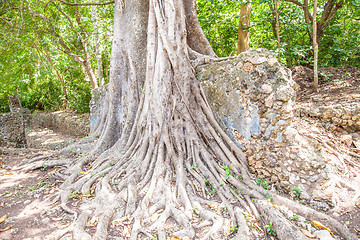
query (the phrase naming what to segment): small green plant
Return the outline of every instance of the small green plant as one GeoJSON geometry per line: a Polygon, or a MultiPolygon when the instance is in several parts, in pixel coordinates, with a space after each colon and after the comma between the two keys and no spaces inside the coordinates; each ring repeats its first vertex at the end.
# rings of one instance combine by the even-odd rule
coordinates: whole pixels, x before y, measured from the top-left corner
{"type": "Polygon", "coordinates": [[[334,75],[330,73],[328,74],[324,73],[320,73],[321,76],[323,76],[325,81],[328,81],[331,76],[332,76],[334,75]]]}
{"type": "Polygon", "coordinates": [[[290,217],[291,220],[295,220],[296,221],[299,217],[300,216],[295,216],[297,215],[290,217]]]}
{"type": "Polygon", "coordinates": [[[256,183],[260,184],[263,188],[268,190],[269,189],[269,185],[266,180],[265,180],[258,178],[256,182],[256,183]]]}
{"type": "Polygon", "coordinates": [[[238,194],[239,196],[239,189],[236,187],[232,185],[231,186],[231,187],[237,196],[238,194]]]}
{"type": "MultiPolygon", "coordinates": [[[[213,184],[214,185],[213,183],[209,182],[209,179],[206,179],[204,180],[206,184],[207,182],[209,186],[211,191],[212,191],[213,195],[214,194],[216,193],[216,189],[215,191],[213,184]]],[[[205,191],[209,194],[210,194],[210,190],[209,192],[208,188],[205,187],[205,191]]]]}
{"type": "Polygon", "coordinates": [[[191,169],[195,170],[197,167],[194,163],[191,167],[191,169]]]}
{"type": "Polygon", "coordinates": [[[272,201],[273,199],[274,198],[270,198],[270,195],[267,191],[266,196],[269,201],[272,201]]]}
{"type": "Polygon", "coordinates": [[[241,173],[239,173],[237,177],[238,179],[238,180],[242,181],[243,179],[241,175],[241,173]]]}
{"type": "Polygon", "coordinates": [[[223,166],[222,167],[225,171],[225,176],[224,177],[226,181],[229,177],[230,175],[230,169],[228,165],[223,166]]]}
{"type": "Polygon", "coordinates": [[[41,181],[43,182],[40,182],[36,185],[29,187],[27,187],[27,190],[31,192],[32,191],[36,190],[46,185],[47,184],[46,181],[41,181]]]}
{"type": "Polygon", "coordinates": [[[200,213],[200,212],[195,206],[193,210],[196,215],[199,215],[200,213]]]}
{"type": "Polygon", "coordinates": [[[238,231],[238,227],[236,226],[232,226],[231,228],[230,226],[230,231],[233,232],[237,233],[238,231]]]}
{"type": "Polygon", "coordinates": [[[115,189],[115,186],[118,185],[118,181],[117,183],[116,181],[112,183],[113,189],[115,189]]]}
{"type": "Polygon", "coordinates": [[[48,166],[44,164],[42,170],[43,171],[45,171],[46,170],[48,166]]]}
{"type": "Polygon", "coordinates": [[[155,233],[153,237],[151,237],[151,240],[157,240],[158,238],[157,237],[158,233],[155,233]]]}
{"type": "Polygon", "coordinates": [[[294,194],[293,192],[295,199],[300,200],[301,193],[301,189],[297,187],[295,187],[293,188],[294,194]]]}
{"type": "Polygon", "coordinates": [[[347,72],[343,75],[342,76],[342,80],[350,79],[352,77],[351,74],[352,73],[347,72]]]}
{"type": "Polygon", "coordinates": [[[83,197],[82,193],[74,191],[72,191],[69,197],[70,198],[74,200],[76,199],[80,199],[81,200],[84,196],[83,197]]]}
{"type": "Polygon", "coordinates": [[[269,224],[264,226],[265,229],[268,234],[271,235],[276,236],[276,233],[273,227],[273,223],[271,219],[269,223],[269,224]]]}
{"type": "Polygon", "coordinates": [[[213,186],[213,183],[210,183],[210,188],[213,194],[217,193],[216,192],[216,191],[213,186]]]}
{"type": "Polygon", "coordinates": [[[87,199],[92,199],[96,197],[90,192],[92,191],[89,190],[85,193],[87,194],[83,196],[89,198],[87,199]]]}

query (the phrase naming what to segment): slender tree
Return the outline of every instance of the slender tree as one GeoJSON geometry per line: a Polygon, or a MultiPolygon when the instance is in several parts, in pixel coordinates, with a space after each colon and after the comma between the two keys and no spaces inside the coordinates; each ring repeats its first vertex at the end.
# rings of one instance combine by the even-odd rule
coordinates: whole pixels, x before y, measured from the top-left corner
{"type": "Polygon", "coordinates": [[[244,0],[242,0],[241,4],[240,15],[239,25],[238,32],[237,54],[239,54],[249,49],[250,39],[249,29],[250,27],[251,4],[251,1],[248,1],[244,2],[244,0]]]}
{"type": "Polygon", "coordinates": [[[318,52],[317,33],[317,0],[314,0],[313,14],[312,19],[313,17],[313,28],[312,32],[313,36],[312,38],[313,40],[314,58],[314,90],[317,91],[318,91],[318,52]]]}
{"type": "MultiPolygon", "coordinates": [[[[337,1],[338,0],[327,0],[324,5],[322,5],[321,15],[319,21],[315,21],[317,25],[316,30],[317,28],[317,41],[319,41],[323,35],[324,31],[329,25],[334,16],[335,16],[336,12],[344,6],[345,1],[341,0],[337,1]]],[[[310,12],[309,7],[309,1],[307,0],[302,1],[304,2],[300,2],[296,0],[282,0],[284,1],[293,3],[298,6],[301,7],[304,13],[304,18],[305,22],[308,26],[309,29],[308,34],[311,43],[313,43],[313,39],[312,41],[313,35],[311,29],[312,24],[314,19],[313,20],[313,16],[310,12]]]]}
{"type": "Polygon", "coordinates": [[[96,6],[91,6],[91,11],[93,23],[93,29],[95,41],[95,49],[97,65],[97,74],[98,84],[101,88],[104,84],[103,71],[103,65],[101,55],[102,57],[102,51],[100,43],[100,33],[98,23],[99,20],[97,12],[96,6]]]}
{"type": "MultiPolygon", "coordinates": [[[[189,0],[118,0],[115,4],[114,27],[114,38],[111,58],[110,81],[101,116],[93,136],[62,151],[58,156],[76,153],[85,155],[75,161],[71,158],[53,156],[46,162],[47,166],[65,165],[69,168],[62,174],[67,175],[60,192],[61,207],[66,211],[75,214],[75,221],[67,228],[56,233],[56,238],[72,231],[74,239],[108,239],[108,226],[114,217],[124,217],[131,221],[130,239],[143,239],[157,232],[157,238],[163,240],[173,236],[177,239],[225,239],[224,230],[226,221],[232,221],[239,230],[233,239],[250,239],[248,228],[242,212],[246,210],[257,217],[261,218],[259,212],[272,218],[279,239],[308,239],[268,202],[267,197],[271,197],[275,203],[287,205],[294,211],[329,223],[338,234],[347,237],[351,236],[348,230],[339,223],[326,215],[294,202],[273,193],[269,193],[251,181],[246,158],[238,147],[225,133],[217,123],[206,100],[199,81],[195,77],[194,67],[201,62],[216,60],[197,20],[195,0],[189,0]],[[70,207],[69,196],[94,196],[93,200],[83,201],[79,212],[70,207]],[[86,222],[91,215],[99,216],[96,232],[92,234],[85,231],[86,222]],[[223,212],[216,214],[209,206],[224,206],[223,212]],[[209,226],[202,236],[195,235],[204,225],[209,226]],[[196,214],[200,215],[200,225],[192,224],[196,214]],[[242,190],[241,197],[229,185],[242,190]],[[220,165],[231,166],[228,174],[220,165]],[[172,223],[170,229],[164,228],[169,219],[172,223]],[[101,134],[95,142],[96,134],[101,134]],[[234,176],[242,176],[241,181],[234,176]]],[[[39,161],[29,165],[26,169],[41,167],[43,163],[39,161]]]]}

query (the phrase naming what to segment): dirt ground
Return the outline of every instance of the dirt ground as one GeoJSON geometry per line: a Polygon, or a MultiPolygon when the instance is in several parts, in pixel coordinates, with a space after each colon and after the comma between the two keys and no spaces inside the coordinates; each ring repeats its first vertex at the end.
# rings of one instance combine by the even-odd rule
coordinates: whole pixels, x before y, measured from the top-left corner
{"type": "Polygon", "coordinates": [[[59,183],[52,175],[55,169],[48,169],[45,165],[42,170],[26,173],[14,170],[17,167],[24,164],[34,157],[48,154],[47,151],[32,149],[22,149],[0,148],[0,174],[1,178],[0,185],[0,215],[2,218],[0,225],[0,239],[4,240],[17,239],[46,239],[46,236],[55,230],[62,227],[67,224],[66,217],[62,218],[62,213],[53,201],[52,194],[57,192],[59,183]]]}
{"type": "MultiPolygon", "coordinates": [[[[56,194],[62,181],[56,174],[61,169],[55,168],[48,168],[45,164],[42,169],[31,172],[21,172],[16,168],[25,164],[35,157],[49,154],[52,150],[28,149],[0,148],[0,240],[21,239],[38,240],[51,239],[50,234],[56,230],[67,227],[72,221],[72,217],[62,211],[57,205],[56,194]]],[[[352,67],[330,68],[324,68],[320,69],[320,83],[319,92],[314,92],[311,87],[312,81],[312,70],[301,66],[292,68],[294,80],[301,86],[297,98],[297,102],[304,102],[327,98],[330,101],[338,102],[354,100],[348,96],[356,94],[360,94],[360,71],[352,67]]],[[[351,187],[358,190],[345,200],[339,201],[335,208],[329,210],[332,215],[342,223],[346,224],[351,231],[355,232],[360,240],[360,201],[359,197],[360,185],[351,187]]],[[[309,119],[307,124],[319,126],[319,130],[317,137],[321,134],[330,138],[338,139],[341,133],[328,134],[325,129],[321,128],[321,124],[317,124],[316,120],[309,119]]],[[[80,199],[74,199],[73,203],[75,206],[80,199]]],[[[360,165],[360,158],[353,160],[360,165]]],[[[360,171],[360,169],[353,166],[351,167],[360,171]]],[[[352,146],[348,146],[349,149],[354,148],[353,144],[352,146]]],[[[338,176],[341,176],[341,171],[338,171],[338,176]]],[[[347,185],[345,181],[341,185],[347,185]]],[[[52,138],[47,135],[47,139],[52,138]]]]}
{"type": "Polygon", "coordinates": [[[353,101],[354,95],[360,94],[360,70],[354,67],[350,66],[345,66],[338,68],[328,67],[319,69],[319,85],[318,92],[313,91],[312,87],[313,85],[313,73],[312,69],[302,66],[297,66],[292,68],[291,67],[292,75],[293,79],[300,85],[300,89],[297,93],[297,101],[301,103],[306,102],[313,101],[324,100],[335,103],[341,103],[345,101],[353,101]]]}

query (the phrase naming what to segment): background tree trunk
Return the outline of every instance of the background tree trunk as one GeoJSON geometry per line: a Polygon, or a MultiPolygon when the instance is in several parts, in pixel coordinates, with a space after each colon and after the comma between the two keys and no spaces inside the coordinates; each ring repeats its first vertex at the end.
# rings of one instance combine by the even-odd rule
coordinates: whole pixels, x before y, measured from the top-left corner
{"type": "Polygon", "coordinates": [[[91,6],[92,17],[93,23],[93,29],[95,41],[95,50],[97,65],[97,76],[99,87],[102,87],[104,84],[103,71],[102,60],[101,55],[102,57],[102,51],[99,37],[100,33],[98,25],[97,21],[98,22],[99,21],[96,10],[96,6],[91,6]]]}
{"type": "Polygon", "coordinates": [[[251,5],[251,1],[247,1],[244,3],[245,0],[242,0],[241,4],[240,15],[239,27],[238,31],[238,35],[237,54],[239,54],[245,51],[249,48],[250,38],[249,33],[250,23],[251,5]]]}
{"type": "Polygon", "coordinates": [[[317,33],[317,0],[314,0],[313,17],[313,35],[312,40],[313,38],[314,59],[314,90],[317,91],[318,91],[318,52],[317,33]]]}

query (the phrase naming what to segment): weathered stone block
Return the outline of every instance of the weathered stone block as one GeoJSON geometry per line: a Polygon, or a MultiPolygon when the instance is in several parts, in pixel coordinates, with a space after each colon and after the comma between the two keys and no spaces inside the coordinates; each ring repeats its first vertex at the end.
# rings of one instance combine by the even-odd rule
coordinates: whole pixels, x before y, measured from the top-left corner
{"type": "Polygon", "coordinates": [[[0,114],[0,146],[3,147],[26,147],[26,143],[25,130],[26,119],[22,113],[13,112],[13,113],[0,114]]]}
{"type": "Polygon", "coordinates": [[[206,95],[219,124],[238,146],[242,148],[249,161],[250,170],[258,177],[264,178],[270,183],[274,184],[280,188],[292,191],[293,186],[300,187],[306,196],[313,195],[313,191],[323,182],[327,179],[327,173],[323,168],[324,164],[317,148],[307,139],[301,136],[292,124],[295,101],[295,93],[298,87],[291,77],[290,71],[277,62],[275,55],[264,49],[247,51],[235,59],[200,66],[197,70],[197,77],[201,82],[206,95]],[[304,180],[309,178],[309,170],[318,173],[310,180],[304,180]],[[316,176],[316,182],[313,181],[316,176]]]}

